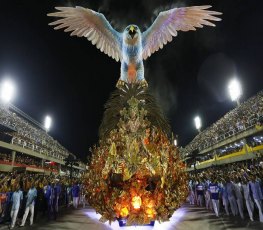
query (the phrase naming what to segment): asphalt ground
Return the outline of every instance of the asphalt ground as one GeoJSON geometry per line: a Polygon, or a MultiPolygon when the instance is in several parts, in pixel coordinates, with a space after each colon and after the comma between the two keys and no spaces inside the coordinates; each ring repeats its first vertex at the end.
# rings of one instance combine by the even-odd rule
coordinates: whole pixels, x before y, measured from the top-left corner
{"type": "MultiPolygon", "coordinates": [[[[100,216],[90,207],[83,209],[77,209],[69,208],[61,210],[56,221],[52,220],[48,221],[46,217],[39,217],[36,222],[30,227],[28,221],[25,227],[16,227],[13,229],[22,230],[107,230],[112,229],[121,230],[128,230],[132,229],[137,230],[143,229],[162,230],[229,230],[263,230],[263,223],[260,223],[257,219],[252,223],[247,216],[243,221],[240,217],[236,217],[221,215],[220,217],[216,217],[212,211],[208,211],[202,208],[185,204],[175,212],[169,222],[161,223],[155,222],[155,227],[143,226],[120,227],[117,221],[113,222],[110,226],[108,222],[104,224],[99,221],[100,216]]],[[[0,225],[0,230],[8,229],[8,224],[3,225],[0,225]]]]}

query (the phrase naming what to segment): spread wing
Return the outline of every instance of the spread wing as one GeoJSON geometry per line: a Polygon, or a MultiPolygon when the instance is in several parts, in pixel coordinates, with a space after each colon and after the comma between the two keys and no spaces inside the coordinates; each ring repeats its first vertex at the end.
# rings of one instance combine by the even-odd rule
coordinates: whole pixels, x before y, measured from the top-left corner
{"type": "Polygon", "coordinates": [[[153,53],[161,48],[162,49],[164,45],[171,41],[173,37],[177,36],[177,31],[183,31],[196,30],[196,28],[201,28],[205,25],[210,26],[216,26],[209,21],[220,21],[221,19],[213,15],[220,15],[223,13],[212,11],[206,10],[212,6],[205,6],[196,6],[190,7],[176,8],[166,11],[160,12],[158,16],[153,23],[142,35],[143,54],[143,58],[146,59],[153,53]]]}
{"type": "Polygon", "coordinates": [[[96,12],[92,10],[77,6],[76,8],[72,7],[55,7],[60,12],[51,13],[47,15],[50,16],[63,18],[48,24],[54,26],[56,30],[60,29],[65,28],[64,32],[71,32],[71,36],[85,37],[92,42],[93,45],[96,45],[97,48],[117,61],[121,60],[122,58],[121,52],[122,34],[114,30],[103,14],[96,12]]]}

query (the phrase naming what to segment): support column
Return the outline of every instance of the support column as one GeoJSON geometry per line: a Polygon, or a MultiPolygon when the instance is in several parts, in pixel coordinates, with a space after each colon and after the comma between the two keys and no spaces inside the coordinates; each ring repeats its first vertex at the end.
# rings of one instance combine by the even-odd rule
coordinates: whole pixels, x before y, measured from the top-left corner
{"type": "Polygon", "coordinates": [[[216,166],[218,163],[217,158],[217,154],[215,150],[214,155],[214,162],[216,166]]]}
{"type": "Polygon", "coordinates": [[[61,173],[61,164],[60,163],[56,163],[58,164],[58,175],[62,174],[61,173]]]}
{"type": "Polygon", "coordinates": [[[13,169],[15,161],[16,155],[16,151],[12,151],[11,154],[12,152],[12,169],[13,169]]]}
{"type": "Polygon", "coordinates": [[[249,154],[247,146],[247,142],[245,138],[243,139],[242,140],[244,144],[244,149],[246,154],[249,154]]]}

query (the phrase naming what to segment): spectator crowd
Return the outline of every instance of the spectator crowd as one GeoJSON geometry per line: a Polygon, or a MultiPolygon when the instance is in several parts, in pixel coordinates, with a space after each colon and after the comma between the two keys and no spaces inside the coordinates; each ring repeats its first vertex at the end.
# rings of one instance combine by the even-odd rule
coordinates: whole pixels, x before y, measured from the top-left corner
{"type": "MultiPolygon", "coordinates": [[[[26,154],[16,153],[16,155],[14,165],[15,166],[29,167],[42,168],[49,170],[58,170],[57,164],[52,162],[52,164],[49,163],[51,162],[48,162],[49,164],[44,163],[42,167],[42,159],[27,155],[26,154]]],[[[0,163],[12,164],[12,155],[9,153],[0,153],[0,163]]]]}
{"type": "Polygon", "coordinates": [[[242,219],[248,218],[252,221],[257,220],[263,223],[263,208],[262,204],[263,200],[263,157],[260,157],[255,160],[250,160],[245,162],[241,162],[218,166],[212,166],[212,167],[196,171],[192,171],[189,176],[189,193],[188,200],[191,205],[196,205],[205,208],[214,212],[217,217],[224,215],[231,216],[238,216],[242,219]]]}
{"type": "Polygon", "coordinates": [[[25,226],[28,215],[30,212],[29,225],[33,225],[34,221],[45,218],[48,220],[56,220],[61,206],[68,207],[72,205],[75,209],[81,204],[85,208],[84,186],[76,179],[71,180],[69,177],[57,176],[53,175],[47,176],[35,174],[2,173],[0,176],[0,223],[4,224],[8,223],[11,230],[18,225],[21,227],[25,226]]]}
{"type": "Polygon", "coordinates": [[[257,95],[251,98],[236,108],[227,113],[227,114],[211,126],[197,135],[182,151],[186,155],[190,153],[196,149],[202,150],[219,142],[229,137],[245,130],[249,128],[254,126],[258,126],[263,127],[263,91],[260,91],[257,95]]]}
{"type": "Polygon", "coordinates": [[[12,131],[7,133],[12,136],[12,143],[20,145],[26,148],[32,149],[38,152],[45,153],[45,152],[54,157],[61,158],[61,157],[65,158],[71,153],[50,136],[46,132],[46,131],[37,126],[30,123],[9,109],[2,105],[0,105],[0,124],[9,127],[12,131]]]}

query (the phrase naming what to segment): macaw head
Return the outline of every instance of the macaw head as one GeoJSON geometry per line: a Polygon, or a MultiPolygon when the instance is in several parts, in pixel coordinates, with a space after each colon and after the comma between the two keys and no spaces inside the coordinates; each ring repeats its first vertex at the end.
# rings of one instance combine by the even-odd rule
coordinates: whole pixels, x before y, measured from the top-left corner
{"type": "Polygon", "coordinates": [[[139,37],[140,39],[141,33],[139,27],[135,25],[130,25],[126,27],[124,31],[124,38],[128,43],[137,41],[138,39],[139,37]]]}

